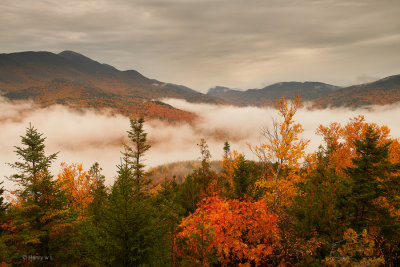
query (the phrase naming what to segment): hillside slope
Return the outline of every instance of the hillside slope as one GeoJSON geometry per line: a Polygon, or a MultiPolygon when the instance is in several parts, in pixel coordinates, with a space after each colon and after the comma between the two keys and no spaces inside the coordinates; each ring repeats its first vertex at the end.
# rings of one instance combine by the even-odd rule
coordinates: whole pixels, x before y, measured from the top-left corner
{"type": "Polygon", "coordinates": [[[6,93],[4,96],[11,100],[31,100],[43,107],[59,104],[68,106],[74,108],[92,108],[99,111],[107,109],[113,113],[118,113],[127,116],[143,116],[147,118],[155,118],[171,122],[176,121],[192,122],[196,116],[192,113],[175,108],[160,101],[148,100],[127,95],[123,95],[107,92],[99,88],[84,86],[78,83],[63,79],[57,79],[41,85],[6,93]]]}
{"type": "Polygon", "coordinates": [[[381,105],[392,104],[400,101],[400,75],[393,75],[371,83],[356,85],[344,88],[330,94],[318,98],[314,100],[314,107],[318,108],[335,107],[349,107],[354,108],[371,105],[381,105]]]}
{"type": "Polygon", "coordinates": [[[54,103],[85,107],[110,107],[123,114],[144,114],[149,117],[164,118],[171,121],[184,119],[185,121],[193,119],[194,115],[188,116],[189,112],[184,112],[162,103],[156,100],[163,98],[174,98],[183,99],[189,102],[218,104],[225,102],[215,97],[200,93],[184,86],[166,83],[148,78],[133,70],[121,71],[109,65],[100,63],[75,52],[65,51],[58,54],[47,52],[25,52],[6,54],[0,54],[0,92],[6,92],[5,96],[11,99],[31,99],[42,105],[48,105],[54,103]]]}
{"type": "Polygon", "coordinates": [[[317,82],[281,82],[259,89],[251,89],[244,91],[234,90],[224,87],[216,87],[209,90],[207,94],[213,96],[218,97],[235,105],[244,106],[270,106],[275,104],[275,100],[281,97],[289,98],[293,98],[300,94],[301,101],[308,101],[330,93],[341,88],[336,86],[317,82]]]}

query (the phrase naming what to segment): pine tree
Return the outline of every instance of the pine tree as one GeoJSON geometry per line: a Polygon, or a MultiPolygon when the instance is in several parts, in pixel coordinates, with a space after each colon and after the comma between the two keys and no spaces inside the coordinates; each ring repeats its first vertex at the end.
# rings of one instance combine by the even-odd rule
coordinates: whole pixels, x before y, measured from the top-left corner
{"type": "Polygon", "coordinates": [[[92,218],[95,224],[98,220],[100,220],[101,213],[108,196],[107,188],[105,185],[105,176],[101,174],[102,169],[99,164],[100,163],[96,162],[92,166],[89,171],[90,175],[96,180],[95,186],[92,190],[93,199],[89,206],[89,213],[92,218]]]}
{"type": "Polygon", "coordinates": [[[261,175],[261,170],[253,163],[246,160],[243,155],[241,155],[237,164],[235,167],[232,179],[233,183],[233,197],[238,198],[248,197],[252,197],[257,198],[257,190],[253,186],[256,181],[261,175]]]}
{"type": "Polygon", "coordinates": [[[106,254],[107,264],[111,266],[138,266],[150,262],[151,258],[150,252],[155,244],[155,231],[154,208],[150,205],[149,198],[144,196],[138,197],[135,186],[136,180],[132,170],[133,168],[130,163],[128,153],[124,153],[121,162],[118,166],[118,175],[117,179],[112,187],[107,207],[106,207],[102,225],[103,231],[106,235],[106,254]]]}
{"type": "Polygon", "coordinates": [[[199,184],[201,192],[204,195],[210,195],[213,193],[209,191],[209,186],[212,181],[216,176],[215,172],[211,170],[211,162],[210,164],[211,155],[209,151],[208,146],[205,140],[203,138],[198,145],[199,149],[200,147],[201,161],[201,166],[192,173],[193,179],[199,184]]]}
{"type": "Polygon", "coordinates": [[[400,163],[393,164],[388,161],[390,142],[379,144],[380,135],[370,126],[366,131],[364,137],[360,140],[356,140],[354,143],[356,150],[357,157],[352,159],[354,166],[346,168],[345,171],[351,179],[351,203],[354,210],[354,216],[353,227],[359,232],[370,226],[380,227],[385,235],[393,237],[397,231],[395,220],[388,207],[379,203],[378,199],[383,197],[389,200],[393,197],[392,193],[395,188],[388,186],[388,183],[392,184],[397,181],[398,187],[398,180],[393,177],[400,168],[400,163]]]}
{"type": "Polygon", "coordinates": [[[318,249],[319,259],[320,260],[327,256],[331,248],[332,243],[340,241],[344,232],[349,226],[349,215],[348,200],[350,196],[350,185],[347,179],[337,174],[331,160],[332,152],[335,148],[329,142],[326,148],[320,147],[316,157],[317,164],[310,174],[306,176],[302,182],[298,184],[299,194],[295,198],[294,204],[288,208],[289,213],[293,215],[297,235],[305,240],[310,240],[314,239],[321,243],[318,249]]]}
{"type": "Polygon", "coordinates": [[[150,149],[151,146],[147,143],[147,133],[145,133],[143,128],[144,124],[144,118],[140,117],[139,119],[131,118],[130,121],[131,130],[128,132],[128,136],[133,146],[125,145],[127,152],[127,157],[128,163],[132,165],[132,169],[133,175],[135,181],[134,184],[136,192],[142,191],[145,187],[151,183],[151,180],[146,176],[148,176],[144,169],[145,165],[143,164],[145,152],[150,149]]]}
{"type": "Polygon", "coordinates": [[[223,149],[224,151],[224,157],[225,159],[229,157],[228,156],[230,151],[230,145],[228,141],[225,141],[223,149]]]}
{"type": "Polygon", "coordinates": [[[55,181],[49,171],[52,162],[56,159],[57,153],[46,156],[44,151],[45,147],[43,134],[38,133],[36,129],[30,125],[27,129],[25,136],[21,136],[23,147],[15,147],[17,156],[21,160],[10,165],[19,172],[8,178],[17,183],[19,189],[14,192],[18,200],[18,205],[14,206],[10,209],[10,213],[13,220],[13,226],[16,231],[10,241],[17,249],[14,254],[14,264],[18,264],[22,258],[21,254],[28,255],[38,255],[50,258],[53,261],[44,261],[45,264],[52,265],[56,262],[68,263],[72,259],[69,254],[73,248],[70,243],[70,239],[73,231],[73,227],[72,223],[74,219],[73,214],[67,206],[67,199],[65,193],[55,181]]]}
{"type": "MultiPolygon", "coordinates": [[[[5,203],[3,193],[4,195],[4,188],[3,186],[1,187],[0,188],[0,225],[5,222],[6,214],[6,212],[8,205],[9,204],[5,203]]],[[[2,232],[2,229],[0,226],[0,236],[2,232]]],[[[2,182],[0,182],[0,186],[4,183],[2,182]]]]}

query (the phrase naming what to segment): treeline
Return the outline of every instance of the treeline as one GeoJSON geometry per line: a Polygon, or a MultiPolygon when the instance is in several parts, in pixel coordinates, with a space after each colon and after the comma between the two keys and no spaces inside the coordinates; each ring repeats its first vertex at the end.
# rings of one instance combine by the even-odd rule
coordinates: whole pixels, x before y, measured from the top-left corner
{"type": "Polygon", "coordinates": [[[276,104],[281,119],[273,122],[272,128],[263,129],[264,143],[250,148],[260,158],[257,162],[247,160],[244,155],[232,149],[227,141],[223,147],[224,154],[221,164],[222,171],[216,172],[210,168],[210,153],[204,139],[199,144],[201,165],[181,181],[172,178],[155,186],[142,161],[150,146],[143,128],[144,119],[132,119],[129,134],[130,143],[125,145],[117,171],[116,179],[111,187],[107,187],[100,165],[96,163],[87,171],[79,164],[63,164],[61,172],[55,177],[48,170],[58,154],[46,155],[43,135],[30,125],[21,139],[21,145],[14,148],[20,161],[10,164],[16,172],[8,178],[17,184],[11,201],[4,200],[4,190],[0,190],[0,262],[7,266],[226,266],[398,266],[400,262],[400,144],[397,139],[391,138],[387,127],[366,122],[362,116],[352,118],[345,126],[338,123],[318,127],[317,133],[323,137],[323,142],[316,153],[305,154],[308,141],[301,138],[302,126],[293,121],[300,99],[288,101],[282,98],[276,104]]]}

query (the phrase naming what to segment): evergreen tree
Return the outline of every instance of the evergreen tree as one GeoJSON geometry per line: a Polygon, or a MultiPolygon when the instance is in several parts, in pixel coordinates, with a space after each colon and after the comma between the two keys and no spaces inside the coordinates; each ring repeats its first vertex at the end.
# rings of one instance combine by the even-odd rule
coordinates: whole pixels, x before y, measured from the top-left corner
{"type": "Polygon", "coordinates": [[[230,151],[230,145],[228,141],[225,141],[223,149],[224,151],[224,157],[225,159],[229,157],[228,156],[230,151]]]}
{"type": "Polygon", "coordinates": [[[210,164],[211,155],[209,151],[208,146],[205,140],[203,138],[198,145],[199,149],[200,147],[201,159],[201,166],[192,173],[192,174],[194,181],[198,183],[200,187],[201,193],[204,195],[210,195],[213,193],[209,190],[209,186],[212,181],[216,176],[215,172],[211,170],[211,162],[210,164]]]}
{"type": "Polygon", "coordinates": [[[117,179],[112,187],[108,205],[106,209],[103,224],[104,232],[107,236],[106,250],[107,248],[107,265],[114,266],[137,266],[151,262],[151,252],[156,242],[155,219],[155,210],[151,205],[148,197],[138,197],[135,186],[136,181],[132,170],[133,168],[130,163],[128,154],[124,152],[124,156],[118,168],[118,175],[117,179]]]}
{"type": "Polygon", "coordinates": [[[253,187],[254,184],[261,174],[261,169],[256,165],[252,162],[246,161],[244,157],[245,156],[241,155],[237,164],[235,167],[232,179],[233,181],[233,197],[238,198],[248,197],[252,197],[257,198],[260,192],[253,187]]]}
{"type": "Polygon", "coordinates": [[[49,171],[52,162],[56,159],[57,153],[46,156],[44,151],[45,147],[43,134],[38,133],[36,129],[30,125],[26,131],[26,135],[21,137],[23,147],[15,147],[17,156],[21,160],[10,165],[19,172],[9,177],[12,181],[16,182],[19,188],[15,193],[19,204],[10,208],[10,214],[15,231],[9,240],[15,250],[13,256],[13,264],[20,264],[23,255],[35,255],[47,257],[47,261],[41,261],[33,262],[33,265],[54,265],[55,262],[62,263],[67,263],[74,259],[71,256],[74,247],[71,243],[71,239],[73,235],[73,227],[74,215],[69,208],[65,192],[61,189],[59,184],[55,181],[49,171]]]}
{"type": "Polygon", "coordinates": [[[381,228],[383,234],[387,237],[393,238],[396,234],[398,228],[394,218],[387,205],[383,205],[377,200],[383,197],[389,200],[393,198],[393,193],[396,187],[392,188],[394,182],[399,186],[398,178],[394,175],[400,168],[400,163],[393,164],[388,161],[390,142],[379,144],[380,135],[370,126],[366,131],[364,137],[360,140],[356,140],[354,143],[356,149],[357,157],[352,159],[354,166],[346,168],[345,171],[351,179],[351,204],[354,210],[353,228],[359,232],[368,227],[373,226],[381,228]]]}
{"type": "Polygon", "coordinates": [[[144,169],[145,165],[143,164],[145,152],[151,147],[147,142],[147,133],[145,133],[143,128],[144,124],[144,119],[145,118],[141,117],[138,119],[131,118],[130,121],[131,130],[128,132],[128,136],[132,144],[132,147],[126,144],[126,148],[128,157],[128,163],[132,165],[132,169],[133,175],[135,182],[134,181],[135,191],[139,192],[152,182],[147,176],[148,176],[144,169]]]}
{"type": "Polygon", "coordinates": [[[303,182],[297,185],[300,193],[295,198],[294,205],[288,208],[289,213],[293,215],[294,223],[296,230],[298,236],[305,240],[312,240],[314,237],[320,244],[318,251],[318,255],[315,255],[314,259],[321,260],[327,256],[331,248],[331,244],[341,240],[344,232],[349,226],[349,218],[350,214],[348,204],[348,200],[350,196],[350,185],[347,179],[337,174],[335,170],[335,166],[331,166],[331,153],[335,148],[328,143],[326,149],[321,147],[317,154],[317,165],[308,176],[305,177],[303,182]]]}
{"type": "MultiPolygon", "coordinates": [[[[5,223],[6,217],[6,212],[8,205],[9,204],[5,203],[3,193],[4,195],[4,186],[0,187],[0,225],[3,225],[1,224],[5,223]]],[[[0,236],[1,234],[3,229],[0,226],[0,236]]],[[[0,182],[0,186],[4,183],[2,182],[0,182]]]]}
{"type": "Polygon", "coordinates": [[[96,181],[95,186],[92,190],[93,199],[89,206],[89,214],[91,217],[94,223],[95,223],[100,220],[102,209],[103,209],[108,197],[107,187],[105,185],[105,176],[101,174],[102,169],[97,161],[96,163],[94,163],[90,169],[90,174],[94,177],[96,181]]]}
{"type": "Polygon", "coordinates": [[[181,204],[181,205],[186,211],[185,215],[189,215],[187,214],[192,213],[196,210],[197,204],[201,198],[201,185],[198,180],[197,175],[196,177],[194,173],[190,174],[185,177],[185,181],[178,187],[179,191],[179,200],[181,204]]]}
{"type": "Polygon", "coordinates": [[[106,221],[110,218],[106,218],[105,211],[108,206],[108,189],[105,185],[105,176],[101,174],[102,169],[97,161],[91,166],[89,173],[95,180],[96,182],[91,191],[93,198],[86,211],[86,219],[79,226],[81,247],[80,252],[82,260],[81,262],[90,266],[104,266],[107,262],[104,256],[107,250],[106,234],[107,226],[106,221]]]}

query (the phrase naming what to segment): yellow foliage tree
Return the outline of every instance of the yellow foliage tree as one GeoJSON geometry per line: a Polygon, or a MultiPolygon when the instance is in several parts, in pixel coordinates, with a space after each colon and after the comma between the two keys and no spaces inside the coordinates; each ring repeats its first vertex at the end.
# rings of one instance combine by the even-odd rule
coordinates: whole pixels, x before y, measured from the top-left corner
{"type": "Polygon", "coordinates": [[[344,234],[344,240],[341,242],[344,243],[341,247],[336,249],[336,243],[332,248],[331,255],[325,259],[325,265],[330,266],[381,266],[385,264],[384,256],[380,255],[375,247],[375,243],[371,237],[367,234],[367,230],[364,229],[361,235],[357,234],[353,229],[348,229],[344,234]]]}
{"type": "Polygon", "coordinates": [[[290,204],[293,198],[297,193],[295,185],[300,179],[298,172],[300,159],[304,156],[306,147],[309,141],[301,138],[300,135],[303,131],[301,124],[295,123],[294,116],[297,110],[300,106],[300,100],[298,96],[288,102],[283,96],[276,103],[276,108],[281,118],[281,121],[274,120],[271,128],[266,127],[262,129],[262,134],[265,138],[266,143],[250,148],[254,151],[266,168],[264,179],[262,179],[258,182],[258,186],[267,189],[266,200],[273,203],[274,207],[290,204]],[[267,169],[271,170],[268,173],[267,169]]]}
{"type": "Polygon", "coordinates": [[[93,195],[91,193],[91,189],[95,188],[96,182],[96,177],[93,176],[90,171],[84,171],[82,165],[83,164],[76,164],[74,163],[69,165],[65,163],[61,163],[62,171],[58,175],[58,183],[60,183],[62,189],[63,189],[67,192],[70,205],[73,209],[79,211],[82,217],[82,213],[93,199],[93,195]]]}

